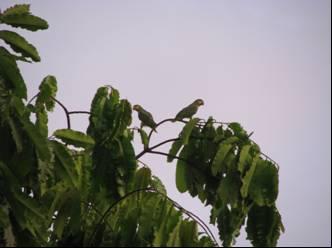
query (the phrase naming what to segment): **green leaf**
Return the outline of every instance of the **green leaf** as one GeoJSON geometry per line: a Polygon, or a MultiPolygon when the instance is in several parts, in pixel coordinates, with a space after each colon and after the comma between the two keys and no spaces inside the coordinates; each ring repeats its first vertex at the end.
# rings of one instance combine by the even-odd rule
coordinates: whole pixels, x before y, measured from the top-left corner
{"type": "Polygon", "coordinates": [[[63,145],[55,141],[51,141],[51,143],[50,143],[54,151],[55,155],[65,172],[67,177],[68,177],[70,182],[72,185],[73,186],[78,187],[78,179],[74,169],[75,169],[75,163],[71,155],[63,145]]]}
{"type": "Polygon", "coordinates": [[[2,227],[3,228],[6,228],[10,223],[8,212],[8,211],[4,206],[0,206],[0,231],[2,227]]]}
{"type": "Polygon", "coordinates": [[[58,238],[60,238],[63,236],[63,232],[67,229],[71,233],[75,233],[79,231],[80,225],[80,213],[81,215],[80,205],[81,205],[79,192],[74,189],[65,190],[61,189],[58,200],[53,208],[58,211],[54,224],[54,231],[58,238]]]}
{"type": "Polygon", "coordinates": [[[268,206],[273,205],[278,195],[278,171],[276,167],[269,161],[260,160],[257,164],[256,169],[252,178],[251,183],[249,189],[249,193],[250,197],[254,200],[257,205],[262,206],[266,205],[268,206]]]}
{"type": "MultiPolygon", "coordinates": [[[[177,161],[176,174],[176,185],[179,192],[182,193],[186,192],[188,189],[187,170],[186,172],[187,168],[186,167],[188,166],[186,162],[184,160],[180,159],[177,161]]],[[[185,147],[180,154],[180,157],[185,159],[186,157],[187,152],[187,148],[185,147]]]]}
{"type": "Polygon", "coordinates": [[[160,226],[159,227],[155,233],[155,237],[153,241],[153,246],[156,247],[165,246],[167,240],[168,234],[167,226],[168,222],[171,218],[170,218],[172,214],[173,208],[172,204],[168,206],[166,197],[164,200],[164,203],[159,221],[160,222],[155,224],[158,226],[160,226]]]}
{"type": "Polygon", "coordinates": [[[56,95],[57,91],[57,81],[55,77],[51,75],[47,75],[49,76],[45,77],[39,87],[40,92],[39,93],[36,101],[36,105],[40,105],[45,104],[45,106],[48,111],[52,111],[54,109],[55,103],[54,99],[56,95]]]}
{"type": "Polygon", "coordinates": [[[14,15],[25,14],[29,14],[30,12],[30,5],[28,4],[18,4],[6,9],[2,14],[2,16],[14,15]]]}
{"type": "Polygon", "coordinates": [[[15,123],[11,117],[8,118],[8,123],[10,127],[13,139],[15,141],[16,147],[18,153],[22,152],[23,148],[23,143],[21,135],[19,130],[15,123]]]}
{"type": "Polygon", "coordinates": [[[167,162],[172,162],[174,159],[174,155],[175,157],[181,148],[183,144],[182,145],[182,140],[177,140],[174,142],[173,143],[169,152],[169,156],[167,156],[167,162]]]}
{"type": "Polygon", "coordinates": [[[252,245],[256,247],[273,247],[277,246],[277,242],[280,236],[281,232],[284,232],[284,228],[281,219],[281,217],[275,206],[267,207],[261,207],[254,205],[249,211],[246,229],[247,235],[247,239],[251,241],[252,245]]]}
{"type": "Polygon", "coordinates": [[[257,163],[260,158],[259,155],[256,155],[251,164],[249,169],[245,175],[242,181],[243,183],[241,189],[241,194],[243,198],[246,198],[248,194],[249,187],[253,176],[255,172],[257,163]]]}
{"type": "Polygon", "coordinates": [[[20,14],[8,14],[0,16],[0,21],[13,27],[18,27],[32,31],[43,30],[48,28],[48,24],[46,21],[39,17],[32,15],[29,13],[24,13],[20,14]]]}
{"type": "Polygon", "coordinates": [[[231,123],[227,126],[233,131],[235,135],[237,135],[243,132],[244,131],[242,127],[239,123],[235,122],[231,123]]]}
{"type": "Polygon", "coordinates": [[[151,181],[151,170],[148,168],[141,168],[136,172],[135,179],[135,189],[141,189],[146,188],[150,185],[151,181]]]}
{"type": "MultiPolygon", "coordinates": [[[[13,174],[6,164],[4,164],[1,160],[0,162],[0,175],[3,179],[4,177],[5,184],[2,186],[5,188],[3,189],[8,191],[12,189],[16,189],[15,190],[19,188],[19,184],[17,179],[13,174]]],[[[1,183],[1,179],[0,181],[1,183]]]]}
{"type": "Polygon", "coordinates": [[[96,139],[99,139],[101,135],[99,130],[105,125],[104,121],[104,117],[103,114],[105,106],[108,101],[108,93],[109,89],[106,87],[100,87],[97,91],[95,95],[91,104],[90,112],[91,112],[89,119],[90,123],[87,132],[87,134],[93,137],[97,142],[98,140],[96,139]]]}
{"type": "Polygon", "coordinates": [[[46,110],[43,108],[37,112],[36,115],[36,126],[39,130],[43,137],[46,138],[48,137],[48,116],[46,110]]]}
{"type": "Polygon", "coordinates": [[[61,139],[64,143],[76,146],[77,147],[90,148],[88,147],[94,146],[95,142],[94,142],[93,138],[81,132],[72,130],[70,129],[58,129],[60,130],[56,130],[53,135],[57,138],[61,139]]]}
{"type": "Polygon", "coordinates": [[[189,141],[190,137],[191,134],[194,128],[199,121],[201,119],[197,118],[193,118],[185,125],[182,132],[181,133],[181,137],[182,143],[183,145],[187,145],[189,141]]]}
{"type": "Polygon", "coordinates": [[[243,173],[245,169],[245,165],[246,165],[245,163],[247,159],[247,157],[249,153],[249,151],[251,147],[250,145],[246,145],[242,147],[240,154],[240,156],[238,164],[238,169],[240,173],[243,173]]]}
{"type": "Polygon", "coordinates": [[[23,125],[24,130],[25,130],[30,138],[33,142],[38,152],[39,158],[45,161],[48,161],[50,158],[51,157],[47,142],[47,141],[42,135],[36,127],[28,120],[22,118],[20,119],[23,125]]]}
{"type": "Polygon", "coordinates": [[[235,238],[239,236],[241,227],[244,224],[245,214],[242,207],[241,206],[236,208],[229,208],[228,206],[224,206],[220,210],[219,209],[217,222],[218,226],[220,239],[223,241],[223,246],[228,247],[234,245],[235,239],[235,238]]]}
{"type": "Polygon", "coordinates": [[[152,176],[152,179],[151,186],[158,191],[166,195],[167,193],[166,189],[164,185],[161,180],[157,177],[156,176],[152,176]]]}
{"type": "Polygon", "coordinates": [[[37,202],[33,200],[33,199],[22,194],[18,193],[15,192],[14,195],[15,200],[21,204],[23,206],[35,216],[41,219],[42,220],[44,220],[45,216],[43,216],[43,215],[38,207],[38,206],[37,202]]]}
{"type": "Polygon", "coordinates": [[[227,139],[220,144],[217,152],[212,163],[212,167],[211,170],[213,175],[216,176],[222,169],[224,160],[232,148],[234,143],[238,141],[238,138],[236,137],[231,137],[227,139]]]}
{"type": "Polygon", "coordinates": [[[148,148],[148,144],[149,142],[147,133],[142,129],[138,129],[138,130],[140,134],[141,140],[144,147],[144,149],[148,148]]]}
{"type": "Polygon", "coordinates": [[[167,246],[170,247],[180,247],[182,246],[181,241],[180,233],[181,225],[182,222],[180,220],[174,229],[171,233],[169,237],[169,239],[167,243],[167,246]]]}
{"type": "Polygon", "coordinates": [[[181,246],[186,247],[194,247],[196,246],[198,233],[197,226],[196,222],[187,220],[183,220],[181,224],[180,231],[181,246]]]}
{"type": "Polygon", "coordinates": [[[8,54],[8,52],[2,47],[0,47],[0,76],[4,78],[9,84],[10,82],[11,88],[14,90],[14,94],[19,97],[22,98],[26,99],[27,95],[27,91],[26,86],[19,70],[17,66],[17,64],[14,58],[8,54]]]}
{"type": "Polygon", "coordinates": [[[178,161],[176,169],[176,184],[177,188],[181,194],[187,191],[188,189],[186,175],[186,168],[187,164],[182,161],[178,161]]]}
{"type": "Polygon", "coordinates": [[[224,204],[229,204],[233,207],[237,207],[238,202],[240,194],[241,181],[240,180],[238,176],[234,173],[229,173],[231,174],[227,174],[225,178],[222,178],[222,179],[217,190],[218,195],[221,200],[224,204]]]}
{"type": "Polygon", "coordinates": [[[40,57],[35,47],[26,41],[23,37],[18,34],[14,32],[3,30],[4,31],[0,31],[0,39],[4,40],[15,52],[20,53],[25,57],[29,57],[30,58],[34,61],[36,62],[40,61],[40,57]]]}

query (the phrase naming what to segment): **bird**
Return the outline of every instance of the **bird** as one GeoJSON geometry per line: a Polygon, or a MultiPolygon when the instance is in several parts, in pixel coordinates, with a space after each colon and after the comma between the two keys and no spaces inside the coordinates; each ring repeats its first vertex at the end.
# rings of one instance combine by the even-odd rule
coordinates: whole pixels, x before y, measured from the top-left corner
{"type": "Polygon", "coordinates": [[[193,115],[195,115],[197,113],[198,109],[201,105],[204,105],[204,101],[202,99],[198,99],[183,109],[176,115],[175,120],[183,120],[185,118],[189,118],[191,119],[193,115]]]}
{"type": "Polygon", "coordinates": [[[157,132],[156,129],[157,125],[153,118],[152,114],[147,111],[141,106],[137,104],[133,106],[133,110],[137,111],[138,113],[139,120],[141,121],[141,129],[143,126],[147,126],[150,127],[153,131],[157,132]]]}

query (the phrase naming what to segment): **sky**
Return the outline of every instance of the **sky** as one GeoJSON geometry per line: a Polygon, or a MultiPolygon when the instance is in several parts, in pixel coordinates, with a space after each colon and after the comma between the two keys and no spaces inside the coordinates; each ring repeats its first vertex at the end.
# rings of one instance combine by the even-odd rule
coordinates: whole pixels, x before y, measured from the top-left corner
{"type": "MultiPolygon", "coordinates": [[[[173,116],[182,108],[198,98],[204,99],[205,103],[196,116],[203,118],[211,116],[220,121],[228,122],[233,121],[240,122],[248,132],[254,131],[252,138],[259,144],[263,151],[279,163],[280,190],[277,205],[281,213],[286,230],[279,240],[278,246],[331,246],[331,2],[327,0],[253,0],[249,1],[227,0],[187,1],[148,0],[132,1],[127,0],[71,1],[61,0],[55,1],[45,0],[21,1],[0,0],[0,9],[5,9],[15,3],[31,3],[32,12],[46,19],[51,27],[46,31],[32,33],[20,30],[23,35],[38,48],[42,59],[41,63],[20,66],[27,84],[30,98],[38,91],[39,84],[46,75],[55,75],[58,81],[59,93],[57,97],[71,110],[89,110],[91,100],[98,87],[109,84],[118,89],[122,97],[127,99],[133,104],[139,104],[152,113],[156,122],[173,116]]],[[[146,155],[141,158],[165,184],[171,197],[208,222],[210,212],[198,200],[177,192],[175,185],[175,165],[167,164],[164,157],[146,155]]],[[[164,125],[153,138],[153,143],[177,136],[181,126],[164,125]]],[[[66,127],[65,115],[58,108],[50,117],[51,131],[66,127]]],[[[73,128],[84,131],[88,125],[87,116],[74,116],[73,128]]],[[[238,247],[250,245],[243,231],[237,243],[238,247]]],[[[142,148],[138,139],[135,143],[136,153],[140,152],[142,148]]],[[[135,114],[134,125],[138,126],[139,122],[135,114]]],[[[212,228],[217,237],[217,228],[212,228]]],[[[167,146],[161,150],[169,150],[167,146]]]]}

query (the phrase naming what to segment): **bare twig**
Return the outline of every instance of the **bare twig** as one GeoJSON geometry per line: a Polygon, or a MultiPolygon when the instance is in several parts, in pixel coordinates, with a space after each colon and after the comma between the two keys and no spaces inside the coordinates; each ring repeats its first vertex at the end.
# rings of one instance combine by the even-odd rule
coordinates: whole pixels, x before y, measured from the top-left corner
{"type": "Polygon", "coordinates": [[[69,115],[74,114],[84,114],[91,115],[91,112],[87,111],[72,111],[68,112],[69,115]]]}

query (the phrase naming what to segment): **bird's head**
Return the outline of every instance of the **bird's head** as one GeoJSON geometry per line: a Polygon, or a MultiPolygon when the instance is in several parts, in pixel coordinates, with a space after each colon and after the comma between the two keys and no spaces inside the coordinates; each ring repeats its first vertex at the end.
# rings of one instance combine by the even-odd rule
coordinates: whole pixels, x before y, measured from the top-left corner
{"type": "Polygon", "coordinates": [[[133,106],[133,110],[135,110],[139,112],[142,108],[140,105],[137,104],[133,106]]]}
{"type": "Polygon", "coordinates": [[[204,105],[204,101],[202,99],[198,99],[194,101],[194,103],[197,107],[198,106],[204,105]]]}

